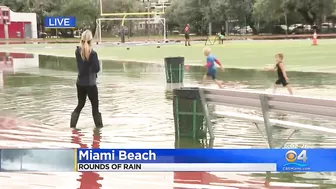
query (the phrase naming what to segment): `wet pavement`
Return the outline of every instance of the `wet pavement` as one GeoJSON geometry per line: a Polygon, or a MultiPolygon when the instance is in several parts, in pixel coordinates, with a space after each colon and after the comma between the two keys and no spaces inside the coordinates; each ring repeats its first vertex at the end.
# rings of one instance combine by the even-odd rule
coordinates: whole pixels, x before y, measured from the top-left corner
{"type": "MultiPolygon", "coordinates": [[[[99,131],[93,131],[94,124],[91,114],[91,106],[89,101],[83,110],[78,125],[79,131],[73,131],[69,129],[69,122],[70,114],[76,105],[76,64],[74,58],[68,58],[20,54],[16,53],[0,53],[1,70],[0,106],[1,110],[0,125],[0,148],[32,147],[39,148],[72,148],[76,147],[129,148],[169,148],[191,146],[186,142],[176,145],[174,139],[174,126],[171,93],[166,92],[164,69],[161,65],[152,64],[127,63],[108,61],[102,61],[102,72],[98,76],[100,100],[100,109],[102,113],[105,127],[99,131]]],[[[88,188],[92,189],[105,188],[250,188],[265,188],[266,180],[270,181],[270,188],[336,188],[336,176],[331,173],[301,174],[275,173],[267,180],[265,174],[203,173],[80,173],[0,173],[1,188],[17,188],[25,186],[27,188],[88,188]],[[316,184],[317,185],[290,186],[294,183],[316,184]]],[[[215,119],[215,148],[267,147],[254,125],[246,122],[215,119]]],[[[295,94],[309,96],[335,98],[336,88],[336,74],[317,73],[289,72],[290,81],[293,86],[295,94]]],[[[256,70],[227,69],[224,73],[217,75],[221,80],[237,83],[236,87],[253,90],[270,91],[276,78],[275,74],[256,70]]],[[[289,143],[307,144],[313,147],[335,147],[336,137],[331,137],[304,132],[298,132],[289,143]]],[[[190,70],[185,72],[185,86],[196,86],[204,73],[204,67],[190,67],[190,70]]],[[[286,130],[278,130],[276,136],[282,140],[290,133],[286,130]]],[[[333,126],[330,122],[323,120],[323,124],[333,126]]],[[[202,147],[202,144],[192,144],[193,147],[202,147]]],[[[285,89],[279,89],[279,93],[286,93],[285,89]]]]}

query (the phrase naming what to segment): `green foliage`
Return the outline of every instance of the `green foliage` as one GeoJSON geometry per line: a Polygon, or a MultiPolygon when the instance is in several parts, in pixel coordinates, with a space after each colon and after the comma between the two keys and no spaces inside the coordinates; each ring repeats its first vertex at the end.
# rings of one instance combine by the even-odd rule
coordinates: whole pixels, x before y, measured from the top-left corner
{"type": "MultiPolygon", "coordinates": [[[[76,18],[78,28],[90,28],[94,33],[96,25],[96,20],[100,14],[100,6],[97,0],[59,0],[55,1],[51,0],[0,0],[0,2],[6,6],[10,7],[12,11],[19,12],[35,12],[37,15],[38,26],[39,25],[43,24],[43,16],[75,16],[76,18]]],[[[132,12],[144,12],[145,10],[144,4],[137,0],[103,0],[102,2],[103,12],[109,13],[132,12]]]]}
{"type": "Polygon", "coordinates": [[[253,16],[256,18],[263,21],[270,22],[277,20],[281,17],[282,17],[284,13],[283,4],[285,4],[280,1],[282,0],[275,0],[271,1],[267,0],[256,0],[256,1],[253,6],[253,11],[254,9],[253,16]]]}
{"type": "Polygon", "coordinates": [[[165,16],[170,23],[175,23],[181,26],[185,26],[188,23],[192,25],[193,26],[193,30],[201,30],[201,28],[203,28],[204,15],[205,15],[206,8],[202,7],[202,1],[200,0],[172,0],[171,5],[166,11],[166,15],[165,16]]]}
{"type": "Polygon", "coordinates": [[[319,1],[313,0],[285,0],[286,8],[289,11],[295,11],[299,12],[305,21],[309,24],[321,24],[323,21],[323,17],[331,15],[333,11],[334,13],[335,7],[335,1],[333,0],[317,0],[319,1]]]}
{"type": "Polygon", "coordinates": [[[285,19],[288,21],[287,24],[295,24],[298,22],[305,24],[320,24],[326,21],[324,18],[333,18],[332,15],[336,15],[336,0],[172,0],[172,5],[168,10],[166,16],[168,23],[172,22],[183,25],[186,23],[204,22],[203,25],[206,25],[210,22],[218,23],[230,20],[238,20],[238,24],[244,24],[249,25],[256,33],[256,29],[254,26],[258,23],[262,23],[266,25],[270,23],[277,23],[281,21],[285,24],[285,19]]]}
{"type": "Polygon", "coordinates": [[[140,1],[136,0],[102,0],[102,12],[105,13],[120,13],[139,12],[146,12],[144,4],[140,1]]]}
{"type": "Polygon", "coordinates": [[[98,18],[99,14],[98,10],[94,3],[92,1],[86,0],[69,0],[69,1],[61,6],[61,11],[57,14],[60,14],[56,16],[74,16],[76,17],[77,27],[80,28],[90,28],[94,30],[96,25],[96,24],[95,20],[98,18]]]}
{"type": "MultiPolygon", "coordinates": [[[[210,22],[215,23],[222,23],[229,20],[238,20],[238,24],[251,26],[255,32],[255,24],[269,24],[282,22],[283,25],[285,18],[289,25],[298,23],[311,24],[320,24],[327,21],[325,18],[335,22],[336,10],[336,0],[171,0],[171,6],[167,8],[165,17],[167,20],[168,28],[179,26],[182,27],[187,23],[192,24],[192,30],[199,32],[204,31],[210,22]]],[[[55,1],[51,0],[0,0],[1,5],[9,6],[13,11],[20,12],[36,12],[38,16],[38,24],[42,24],[44,16],[76,16],[79,28],[90,28],[93,32],[96,25],[95,20],[99,17],[100,7],[98,0],[59,0],[55,1]]],[[[146,3],[138,0],[102,0],[102,9],[103,13],[115,13],[138,12],[144,12],[146,3]]]]}

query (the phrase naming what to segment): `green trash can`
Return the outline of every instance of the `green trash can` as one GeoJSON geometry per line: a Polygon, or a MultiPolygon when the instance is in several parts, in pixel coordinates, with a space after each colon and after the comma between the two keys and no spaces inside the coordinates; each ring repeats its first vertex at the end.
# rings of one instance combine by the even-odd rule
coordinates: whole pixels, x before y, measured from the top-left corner
{"type": "Polygon", "coordinates": [[[164,60],[165,64],[166,78],[166,82],[169,83],[183,83],[184,69],[184,57],[166,57],[164,60]]]}
{"type": "Polygon", "coordinates": [[[194,140],[197,140],[206,138],[206,131],[203,106],[202,105],[199,94],[199,88],[182,87],[182,88],[173,90],[173,105],[175,132],[175,139],[182,138],[190,138],[194,140]]]}
{"type": "Polygon", "coordinates": [[[203,140],[195,140],[188,138],[179,138],[181,139],[176,139],[175,142],[175,148],[177,149],[179,148],[186,149],[190,148],[188,149],[203,148],[207,148],[207,147],[203,140]]]}

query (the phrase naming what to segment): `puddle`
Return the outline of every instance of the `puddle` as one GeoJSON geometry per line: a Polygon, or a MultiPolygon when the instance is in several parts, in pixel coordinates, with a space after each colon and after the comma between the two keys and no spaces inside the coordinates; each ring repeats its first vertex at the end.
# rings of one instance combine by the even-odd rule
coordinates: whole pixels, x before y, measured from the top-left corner
{"type": "MultiPolygon", "coordinates": [[[[68,58],[38,55],[29,55],[17,53],[0,53],[0,81],[0,104],[2,119],[0,119],[0,147],[37,147],[42,148],[81,147],[98,145],[103,148],[135,148],[139,147],[158,148],[175,148],[173,112],[171,98],[166,92],[166,85],[164,68],[157,64],[128,63],[112,61],[102,61],[102,71],[98,76],[98,85],[100,97],[100,106],[105,126],[101,131],[98,142],[92,132],[94,125],[89,101],[81,114],[78,125],[80,133],[73,133],[68,129],[70,114],[76,106],[76,62],[74,58],[68,58]]],[[[153,187],[168,188],[225,188],[265,188],[266,174],[202,173],[144,173],[140,174],[126,173],[91,173],[86,175],[79,173],[50,173],[46,174],[26,173],[0,173],[0,181],[6,184],[5,188],[18,188],[23,184],[32,188],[109,188],[113,186],[117,188],[145,188],[153,187]]],[[[215,148],[256,147],[265,147],[265,143],[255,127],[251,124],[240,121],[224,121],[219,119],[215,121],[215,148]]],[[[287,72],[296,95],[335,98],[336,90],[336,74],[323,73],[287,72]]],[[[276,78],[276,73],[255,70],[227,69],[222,74],[219,70],[217,77],[223,81],[237,83],[246,89],[265,91],[271,91],[276,78]]],[[[330,173],[288,174],[273,173],[271,178],[270,186],[277,187],[283,183],[303,183],[310,184],[303,187],[289,184],[283,184],[284,188],[316,188],[315,184],[322,188],[336,188],[336,176],[330,173]]],[[[313,146],[334,147],[335,138],[310,133],[300,132],[294,136],[291,142],[308,143],[313,146]]],[[[197,86],[205,71],[203,67],[190,66],[189,71],[185,71],[184,86],[197,86]]],[[[287,136],[287,131],[280,130],[275,134],[281,138],[287,136]]],[[[285,89],[280,88],[278,93],[288,93],[285,89]]]]}

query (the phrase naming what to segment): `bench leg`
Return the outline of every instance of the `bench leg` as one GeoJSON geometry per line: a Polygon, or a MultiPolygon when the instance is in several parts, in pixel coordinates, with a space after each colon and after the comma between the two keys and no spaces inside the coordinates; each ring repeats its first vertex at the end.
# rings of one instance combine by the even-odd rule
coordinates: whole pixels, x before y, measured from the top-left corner
{"type": "Polygon", "coordinates": [[[281,148],[285,148],[284,147],[292,136],[298,131],[300,130],[295,130],[295,129],[291,131],[291,133],[284,142],[282,146],[281,147],[281,148]]]}
{"type": "Polygon", "coordinates": [[[267,136],[267,140],[269,144],[269,148],[274,148],[273,143],[273,137],[272,133],[273,131],[272,126],[269,120],[269,105],[267,96],[262,94],[262,95],[259,96],[261,102],[261,106],[263,115],[264,123],[266,131],[267,136]]]}
{"type": "Polygon", "coordinates": [[[214,140],[215,137],[214,136],[213,126],[211,121],[211,117],[209,112],[207,103],[205,97],[204,92],[202,88],[199,89],[199,93],[201,100],[205,116],[207,129],[209,133],[210,137],[210,140],[214,140]]]}
{"type": "Polygon", "coordinates": [[[254,123],[260,134],[267,144],[267,141],[268,143],[267,139],[262,132],[258,124],[256,123],[254,123]]]}
{"type": "Polygon", "coordinates": [[[213,148],[214,144],[214,139],[210,139],[208,142],[207,148],[213,148]]]}

